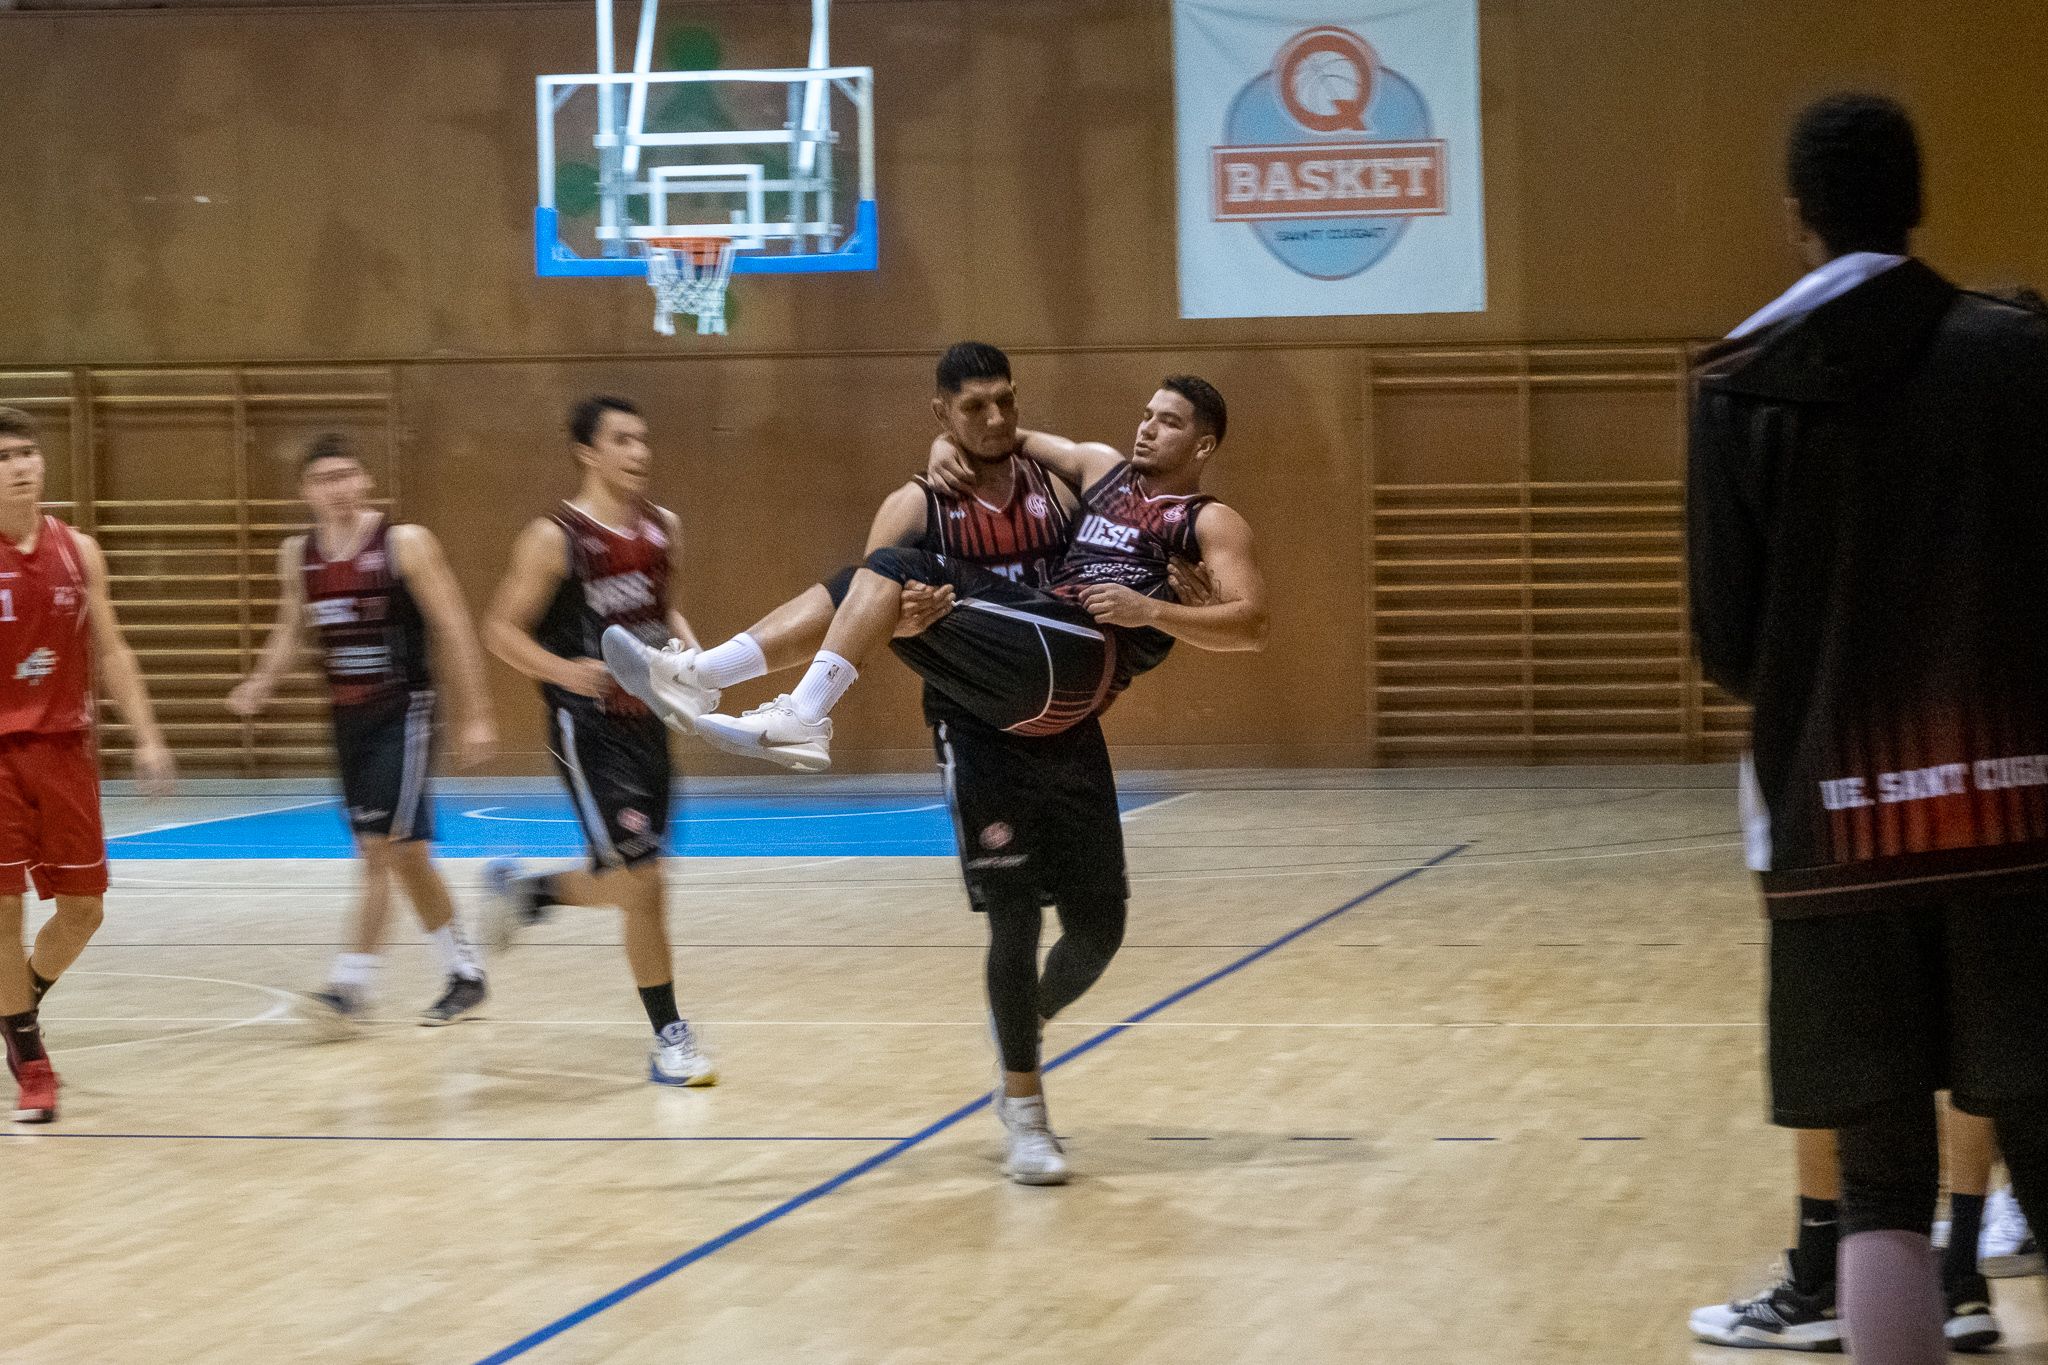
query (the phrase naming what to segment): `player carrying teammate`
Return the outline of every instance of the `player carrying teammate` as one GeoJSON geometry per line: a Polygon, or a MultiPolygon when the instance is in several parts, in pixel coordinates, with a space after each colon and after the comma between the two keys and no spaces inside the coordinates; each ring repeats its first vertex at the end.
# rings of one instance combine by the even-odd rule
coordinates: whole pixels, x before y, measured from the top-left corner
{"type": "Polygon", "coordinates": [[[429,781],[436,703],[428,635],[441,645],[464,712],[457,753],[464,767],[486,759],[497,738],[472,622],[436,537],[422,526],[392,523],[370,505],[372,479],[346,437],[331,433],[315,439],[302,458],[299,485],[316,523],[309,532],[286,539],[279,552],[279,611],[258,668],[228,697],[228,708],[242,717],[258,714],[299,656],[301,628],[310,621],[322,651],[343,794],[364,873],[353,942],[334,962],[326,989],[301,997],[301,1009],[331,1037],[355,1033],[367,1011],[390,916],[391,882],[395,875],[437,951],[446,982],[442,994],[420,1017],[426,1026],[451,1024],[475,1011],[488,995],[484,973],[464,936],[447,887],[430,857],[432,811],[429,781]]]}
{"type": "MultiPolygon", "coordinates": [[[[957,349],[939,367],[944,449],[961,456],[952,493],[922,480],[898,491],[877,517],[867,569],[835,581],[833,595],[846,601],[830,630],[860,653],[821,655],[795,693],[737,719],[707,714],[722,686],[786,665],[795,602],[718,650],[649,652],[609,635],[608,652],[622,678],[717,746],[809,770],[825,767],[830,724],[822,715],[852,681],[857,659],[894,629],[897,652],[922,675],[972,900],[990,915],[989,998],[1005,1075],[996,1110],[1010,1136],[1006,1172],[1023,1183],[1059,1183],[1067,1169],[1047,1116],[1039,1070],[1039,1026],[1094,984],[1122,942],[1127,888],[1113,774],[1096,717],[1114,684],[1160,662],[1173,642],[1158,622],[1209,648],[1259,648],[1265,635],[1263,592],[1242,518],[1195,491],[1226,422],[1221,396],[1201,380],[1177,376],[1155,395],[1139,434],[1136,466],[1107,449],[1032,433],[1022,451],[1087,491],[1083,536],[1054,565],[1029,552],[1011,573],[988,550],[1033,534],[997,528],[997,517],[1016,517],[1016,485],[1007,505],[991,498],[993,481],[1026,469],[1003,454],[1015,446],[1014,400],[1006,361],[992,348],[973,384],[948,384],[957,349]],[[1164,600],[1173,560],[1209,555],[1216,600],[1189,605],[1164,600]],[[1039,975],[1036,946],[1046,898],[1059,908],[1063,933],[1039,975]],[[818,722],[789,745],[760,722],[814,708],[818,722]],[[860,597],[882,590],[892,599],[851,638],[842,629],[860,597]],[[924,583],[940,584],[936,606],[959,605],[918,634],[903,639],[904,621],[922,626],[930,613],[924,583]],[[971,409],[985,401],[997,406],[994,420],[974,421],[971,409]]],[[[1051,488],[1036,545],[1068,522],[1064,489],[1051,488]]]]}
{"type": "Polygon", "coordinates": [[[662,866],[670,818],[672,771],[665,725],[645,705],[618,690],[600,657],[602,633],[614,625],[651,644],[672,638],[696,645],[689,622],[670,606],[671,552],[679,531],[676,515],[647,500],[652,464],[647,424],[635,405],[620,397],[593,396],[575,405],[568,422],[583,481],[576,497],[522,531],[486,622],[487,643],[496,656],[539,683],[548,708],[549,746],[583,828],[591,857],[591,870],[524,878],[510,864],[494,864],[488,873],[495,891],[492,939],[508,944],[518,924],[536,919],[551,905],[616,906],[623,912],[626,957],[656,1039],[650,1057],[650,1080],[667,1085],[714,1085],[717,1075],[676,1006],[662,866]]]}
{"type": "MultiPolygon", "coordinates": [[[[830,710],[855,682],[861,661],[894,633],[902,615],[903,584],[915,581],[952,589],[958,607],[898,650],[917,672],[954,703],[993,727],[1022,735],[1055,735],[1098,714],[1135,676],[1161,664],[1177,639],[1215,652],[1263,649],[1267,622],[1264,585],[1252,552],[1251,528],[1237,512],[1199,491],[1203,473],[1224,435],[1227,417],[1222,395],[1200,378],[1173,375],[1147,403],[1130,461],[1106,446],[1027,432],[1021,451],[1083,491],[1072,545],[1046,588],[1033,588],[947,556],[901,548],[877,549],[857,572],[819,653],[796,690],[739,717],[703,714],[695,728],[725,745],[807,772],[829,767],[830,710]],[[1201,561],[1215,578],[1219,601],[1192,607],[1171,600],[1170,563],[1174,557],[1201,561]]],[[[946,469],[951,445],[942,438],[934,466],[946,469]]],[[[972,472],[951,452],[952,478],[972,472]]]]}
{"type": "Polygon", "coordinates": [[[45,470],[36,423],[23,411],[0,407],[0,1027],[19,1096],[11,1118],[20,1123],[49,1123],[57,1117],[59,1081],[44,1046],[37,1015],[42,998],[79,956],[102,921],[108,874],[100,808],[93,686],[95,667],[133,735],[135,771],[149,795],[166,794],[175,774],[134,655],[122,638],[110,600],[105,559],[95,540],[40,512],[45,470]],[[30,883],[57,907],[26,954],[23,950],[24,896],[30,883]]]}
{"type": "MultiPolygon", "coordinates": [[[[970,904],[985,915],[990,936],[984,974],[1003,1075],[996,1110],[1005,1128],[1005,1173],[1021,1184],[1057,1184],[1068,1175],[1063,1151],[1050,1129],[1039,1071],[1041,1024],[1072,1004],[1102,976],[1121,945],[1126,919],[1127,877],[1114,777],[1100,725],[1091,718],[1056,735],[1029,737],[997,730],[927,683],[923,703],[955,819],[970,904]],[[1040,970],[1038,948],[1045,902],[1056,908],[1062,931],[1040,970]]],[[[966,457],[971,484],[955,493],[920,475],[887,498],[874,518],[866,551],[896,546],[957,558],[1014,582],[1042,588],[1066,555],[1076,495],[1035,463],[1018,457],[1016,392],[1007,356],[986,343],[961,342],[938,360],[933,411],[947,437],[966,457]]],[[[818,648],[855,574],[850,568],[783,605],[741,635],[709,651],[654,652],[623,634],[607,635],[606,657],[628,688],[651,697],[650,668],[693,679],[699,713],[721,688],[807,662],[818,648]]],[[[915,650],[914,636],[952,607],[953,591],[910,582],[895,648],[915,650]]]]}

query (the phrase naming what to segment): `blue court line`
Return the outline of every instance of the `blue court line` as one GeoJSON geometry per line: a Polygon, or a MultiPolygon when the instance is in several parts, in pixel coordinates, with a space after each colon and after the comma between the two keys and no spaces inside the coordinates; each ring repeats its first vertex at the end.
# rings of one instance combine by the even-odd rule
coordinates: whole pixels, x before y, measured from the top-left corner
{"type": "Polygon", "coordinates": [[[276,1134],[87,1133],[67,1132],[38,1133],[19,1129],[13,1136],[50,1139],[269,1142],[435,1143],[567,1143],[571,1144],[656,1143],[889,1143],[903,1140],[892,1136],[461,1136],[408,1135],[276,1134]]]}
{"type": "Polygon", "coordinates": [[[1637,1142],[1645,1140],[1638,1136],[1586,1136],[1578,1139],[1585,1142],[1637,1142]]]}
{"type": "MultiPolygon", "coordinates": [[[[476,1365],[499,1365],[525,1355],[554,1338],[740,1240],[784,1218],[943,1133],[988,1106],[992,1097],[985,1093],[931,1123],[923,1129],[747,1221],[701,1243],[660,1266],[570,1312],[507,1347],[481,1359],[476,1365]]],[[[1045,1073],[1058,1069],[1194,994],[1250,966],[1318,928],[1463,852],[1470,844],[1459,844],[1382,882],[1219,969],[1178,990],[1063,1053],[1042,1068],[1045,1073]]]]}

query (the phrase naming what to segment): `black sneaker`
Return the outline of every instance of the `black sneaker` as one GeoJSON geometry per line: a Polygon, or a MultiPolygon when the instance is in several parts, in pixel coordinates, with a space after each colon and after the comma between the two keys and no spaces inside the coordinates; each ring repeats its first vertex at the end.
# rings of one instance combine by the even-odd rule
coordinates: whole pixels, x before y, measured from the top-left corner
{"type": "Polygon", "coordinates": [[[1689,1318],[1689,1328],[1699,1340],[1722,1346],[1840,1353],[1843,1348],[1843,1330],[1837,1318],[1836,1287],[1832,1282],[1803,1288],[1790,1276],[1751,1298],[1696,1309],[1689,1318]]]}
{"type": "Polygon", "coordinates": [[[1949,1279],[1944,1286],[1947,1311],[1944,1333],[1950,1349],[1959,1352],[1976,1352],[1985,1350],[2001,1341],[2002,1333],[1992,1311],[1988,1282],[1980,1273],[1949,1279]]]}
{"type": "Polygon", "coordinates": [[[311,1024],[324,1041],[342,1041],[356,1036],[361,1032],[367,1011],[361,999],[353,992],[331,986],[324,990],[299,994],[294,999],[295,1009],[299,1016],[311,1024]]]}
{"type": "Polygon", "coordinates": [[[446,1026],[471,1016],[489,998],[485,979],[451,975],[443,995],[423,1011],[420,1020],[422,1026],[433,1027],[446,1026]]]}

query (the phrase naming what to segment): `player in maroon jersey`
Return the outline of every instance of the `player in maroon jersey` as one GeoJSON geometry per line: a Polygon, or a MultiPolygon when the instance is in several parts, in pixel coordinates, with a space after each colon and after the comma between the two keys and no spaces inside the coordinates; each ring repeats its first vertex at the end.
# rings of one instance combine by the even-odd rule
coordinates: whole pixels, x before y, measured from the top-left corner
{"type": "Polygon", "coordinates": [[[591,857],[591,870],[525,878],[508,862],[486,869],[495,892],[493,940],[508,944],[517,925],[539,917],[551,905],[616,906],[623,912],[627,960],[655,1036],[648,1074],[657,1084],[714,1085],[717,1075],[676,1006],[662,867],[670,819],[672,773],[666,727],[646,706],[618,689],[600,656],[602,634],[614,625],[653,645],[673,637],[693,647],[697,641],[686,618],[670,604],[671,555],[680,529],[675,515],[647,500],[653,460],[647,424],[631,401],[597,395],[577,403],[568,421],[582,480],[578,495],[522,531],[490,611],[486,638],[496,656],[539,683],[548,708],[549,746],[582,826],[591,857]]]}
{"type": "Polygon", "coordinates": [[[421,525],[394,524],[369,504],[374,491],[369,473],[345,437],[331,433],[314,440],[301,460],[300,489],[315,519],[311,531],[286,539],[279,552],[279,610],[262,657],[253,673],[229,695],[228,708],[242,717],[257,715],[300,655],[302,632],[309,623],[322,653],[344,802],[364,870],[352,943],[334,962],[326,989],[300,997],[301,1011],[331,1038],[354,1033],[367,1013],[390,916],[392,880],[403,888],[438,955],[445,982],[442,994],[420,1017],[426,1026],[448,1025],[474,1013],[488,995],[484,972],[464,936],[447,886],[431,859],[432,813],[429,779],[437,705],[429,641],[439,643],[463,711],[457,758],[467,768],[487,758],[497,737],[473,624],[437,539],[421,525]]]}
{"type": "Polygon", "coordinates": [[[110,601],[105,557],[93,539],[40,512],[45,470],[35,422],[23,411],[0,407],[0,1017],[9,1067],[21,1090],[11,1118],[20,1123],[48,1123],[56,1118],[58,1082],[42,1040],[37,1011],[45,994],[82,952],[101,922],[108,875],[101,817],[93,690],[94,667],[134,736],[134,767],[147,794],[167,794],[175,774],[134,654],[123,639],[110,601]],[[24,898],[30,885],[57,906],[24,953],[24,898]]]}
{"type": "MultiPolygon", "coordinates": [[[[1104,973],[1123,941],[1129,888],[1114,774],[1100,726],[1092,716],[1055,731],[1039,725],[1004,731],[927,681],[923,704],[955,821],[964,878],[972,907],[985,915],[990,935],[984,978],[1004,1077],[995,1111],[1006,1132],[1005,1173],[1022,1184],[1058,1184],[1068,1174],[1063,1151],[1051,1131],[1040,1073],[1041,1025],[1078,1000],[1104,973]],[[1038,951],[1045,903],[1058,912],[1061,934],[1040,967],[1038,951]]],[[[963,341],[938,361],[933,408],[944,434],[966,456],[967,482],[951,492],[923,475],[891,494],[874,519],[867,551],[897,546],[964,563],[1026,588],[1044,587],[1066,558],[1077,496],[1035,462],[1018,458],[1016,394],[1008,358],[994,346],[963,341]]],[[[716,689],[806,662],[821,643],[856,573],[849,569],[770,613],[747,632],[712,650],[652,650],[620,632],[607,632],[606,656],[623,685],[655,703],[682,729],[715,704],[716,689]]],[[[916,637],[953,606],[953,590],[908,582],[905,603],[894,646],[913,663],[926,652],[916,637]]],[[[1209,600],[1199,571],[1185,566],[1191,600],[1209,600]]],[[[997,618],[967,617],[948,628],[974,631],[997,618]]],[[[707,728],[701,735],[723,749],[722,736],[707,728]]]]}

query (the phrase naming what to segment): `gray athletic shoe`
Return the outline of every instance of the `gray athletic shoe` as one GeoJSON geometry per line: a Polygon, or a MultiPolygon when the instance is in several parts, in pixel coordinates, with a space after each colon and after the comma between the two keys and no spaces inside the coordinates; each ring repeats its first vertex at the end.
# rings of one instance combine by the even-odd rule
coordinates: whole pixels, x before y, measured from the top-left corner
{"type": "Polygon", "coordinates": [[[481,977],[471,978],[451,974],[442,996],[422,1012],[420,1022],[423,1027],[440,1027],[477,1017],[476,1012],[488,998],[487,982],[481,977]]]}
{"type": "Polygon", "coordinates": [[[357,1036],[362,1032],[367,1011],[361,999],[352,992],[333,986],[323,990],[296,994],[293,1004],[298,1016],[310,1023],[323,1041],[343,1041],[357,1036]]]}

